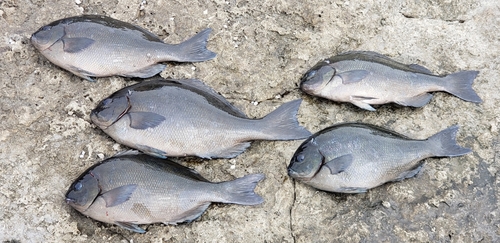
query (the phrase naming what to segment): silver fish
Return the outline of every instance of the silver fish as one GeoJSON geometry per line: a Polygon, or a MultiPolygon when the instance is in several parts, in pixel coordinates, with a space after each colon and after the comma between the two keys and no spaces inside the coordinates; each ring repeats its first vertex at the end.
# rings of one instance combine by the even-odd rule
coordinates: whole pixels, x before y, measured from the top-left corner
{"type": "Polygon", "coordinates": [[[175,224],[185,222],[190,222],[201,216],[212,202],[228,203],[244,205],[255,205],[263,203],[263,198],[254,193],[254,189],[259,181],[264,178],[264,174],[253,174],[231,181],[215,183],[210,182],[193,170],[171,161],[152,157],[132,151],[129,151],[103,161],[93,166],[80,175],[72,184],[66,194],[66,202],[81,213],[94,219],[103,222],[117,225],[129,230],[141,233],[146,231],[137,225],[154,223],[175,224]]]}
{"type": "Polygon", "coordinates": [[[385,104],[393,102],[403,106],[422,107],[430,101],[433,95],[428,92],[439,91],[445,91],[467,101],[478,103],[483,102],[471,86],[479,71],[462,71],[444,76],[437,76],[433,74],[426,68],[416,64],[406,65],[395,61],[378,53],[366,51],[352,51],[321,61],[312,68],[302,77],[300,86],[303,91],[309,94],[340,102],[349,102],[363,109],[376,111],[371,105],[385,104]]]}
{"type": "Polygon", "coordinates": [[[250,119],[216,92],[198,80],[158,80],[143,82],[123,88],[102,101],[91,113],[91,120],[106,133],[120,143],[158,157],[198,156],[204,158],[229,158],[237,156],[250,146],[250,140],[285,140],[302,139],[308,137],[311,133],[299,125],[296,116],[301,100],[297,100],[284,104],[263,118],[256,120],[250,119]]]}
{"type": "Polygon", "coordinates": [[[160,72],[167,66],[158,63],[167,61],[182,62],[198,62],[212,59],[217,55],[206,49],[207,39],[212,29],[206,29],[189,39],[179,44],[174,45],[166,44],[155,35],[140,27],[105,16],[95,15],[85,15],[67,18],[55,21],[41,28],[31,36],[31,43],[51,62],[89,81],[95,81],[90,77],[118,76],[148,78],[160,72]]]}
{"type": "Polygon", "coordinates": [[[329,127],[313,135],[302,144],[295,153],[288,168],[288,174],[292,177],[318,189],[332,192],[349,193],[361,193],[390,181],[398,181],[415,176],[423,166],[423,159],[431,157],[451,157],[464,155],[472,151],[467,148],[463,148],[457,144],[455,138],[459,126],[452,126],[424,140],[411,139],[403,135],[373,125],[357,123],[345,123],[329,127]]]}

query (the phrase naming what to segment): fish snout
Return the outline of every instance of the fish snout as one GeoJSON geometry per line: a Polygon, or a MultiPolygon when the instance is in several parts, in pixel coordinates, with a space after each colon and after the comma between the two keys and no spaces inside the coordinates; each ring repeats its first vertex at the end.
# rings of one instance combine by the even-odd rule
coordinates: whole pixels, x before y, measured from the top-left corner
{"type": "Polygon", "coordinates": [[[300,177],[299,174],[290,167],[287,169],[287,171],[288,175],[293,178],[296,179],[300,177]]]}
{"type": "Polygon", "coordinates": [[[75,199],[69,198],[65,198],[65,202],[68,204],[74,203],[77,201],[75,199]]]}
{"type": "Polygon", "coordinates": [[[64,29],[63,27],[59,26],[52,26],[49,25],[42,27],[37,31],[33,33],[30,39],[31,43],[38,49],[41,51],[45,50],[52,46],[53,44],[57,42],[63,38],[65,34],[64,29]]]}

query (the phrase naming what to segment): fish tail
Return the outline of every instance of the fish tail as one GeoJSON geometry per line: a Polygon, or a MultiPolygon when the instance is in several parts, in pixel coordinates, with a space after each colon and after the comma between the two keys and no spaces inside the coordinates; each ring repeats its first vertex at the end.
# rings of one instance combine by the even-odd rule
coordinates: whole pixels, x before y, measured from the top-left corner
{"type": "Polygon", "coordinates": [[[220,202],[226,203],[230,203],[244,205],[255,205],[260,204],[264,202],[263,198],[254,192],[254,190],[258,182],[265,178],[264,174],[250,174],[232,181],[224,182],[222,183],[225,190],[223,194],[223,200],[220,202]]]}
{"type": "Polygon", "coordinates": [[[444,85],[445,91],[450,93],[454,95],[463,100],[471,102],[478,103],[482,102],[482,100],[472,88],[472,84],[479,72],[477,71],[461,71],[451,74],[447,75],[444,79],[445,83],[444,85]]]}
{"type": "Polygon", "coordinates": [[[189,39],[175,46],[178,50],[177,61],[180,62],[199,62],[208,60],[212,59],[216,57],[216,53],[212,52],[213,51],[208,50],[206,46],[208,41],[208,37],[212,30],[211,28],[207,28],[189,39]]]}
{"type": "Polygon", "coordinates": [[[299,125],[298,121],[296,116],[300,105],[302,100],[298,99],[284,104],[279,107],[268,115],[261,119],[263,128],[262,127],[262,132],[266,139],[273,140],[286,140],[303,139],[308,137],[312,134],[303,127],[299,125]]]}
{"type": "Polygon", "coordinates": [[[472,150],[468,148],[464,148],[457,144],[456,137],[459,127],[458,125],[454,125],[432,136],[428,139],[434,149],[434,156],[439,157],[450,157],[461,156],[472,152],[472,150]]]}

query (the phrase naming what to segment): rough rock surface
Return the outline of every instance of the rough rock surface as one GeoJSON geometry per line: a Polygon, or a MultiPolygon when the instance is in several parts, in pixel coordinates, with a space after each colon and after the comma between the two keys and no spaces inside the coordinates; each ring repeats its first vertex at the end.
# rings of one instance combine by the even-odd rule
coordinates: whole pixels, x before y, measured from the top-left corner
{"type": "Polygon", "coordinates": [[[0,74],[0,240],[8,242],[408,242],[500,242],[499,182],[500,71],[500,2],[492,0],[422,1],[373,0],[361,1],[298,1],[244,0],[184,1],[78,0],[74,1],[0,0],[0,74]],[[127,148],[117,144],[89,121],[89,113],[100,100],[117,90],[136,81],[118,77],[100,78],[92,84],[50,63],[29,42],[30,35],[43,25],[58,19],[81,14],[103,14],[141,26],[158,35],[168,43],[178,43],[207,27],[213,28],[208,47],[219,55],[209,62],[181,64],[171,63],[160,76],[178,78],[200,78],[252,117],[262,117],[286,101],[303,98],[298,121],[313,132],[339,122],[364,122],[379,125],[416,138],[425,138],[453,124],[460,124],[458,143],[475,151],[459,158],[428,159],[422,172],[414,178],[384,185],[359,195],[345,195],[322,192],[290,179],[285,168],[300,141],[278,142],[254,142],[246,152],[236,158],[206,161],[195,159],[179,159],[184,164],[195,169],[212,181],[228,180],[251,173],[263,172],[268,177],[256,187],[266,203],[255,207],[214,204],[196,222],[174,226],[159,224],[146,226],[148,233],[138,234],[87,218],[64,203],[64,194],[71,183],[82,171],[101,160],[127,148]],[[342,104],[308,96],[297,89],[301,74],[321,59],[347,50],[369,50],[379,52],[405,63],[418,63],[441,75],[462,70],[480,70],[473,87],[485,102],[479,104],[469,103],[445,93],[436,93],[430,104],[418,109],[388,105],[380,106],[376,112],[364,111],[350,104],[342,104]]]}

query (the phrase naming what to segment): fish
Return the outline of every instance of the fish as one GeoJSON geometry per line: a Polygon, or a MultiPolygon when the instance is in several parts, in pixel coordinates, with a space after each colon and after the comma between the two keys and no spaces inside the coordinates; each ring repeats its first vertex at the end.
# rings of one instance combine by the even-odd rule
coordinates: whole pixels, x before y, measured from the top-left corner
{"type": "Polygon", "coordinates": [[[251,140],[293,140],[306,138],[312,134],[303,127],[299,125],[296,116],[301,103],[300,99],[286,103],[261,119],[250,119],[242,112],[231,104],[221,95],[198,79],[175,80],[171,79],[156,79],[149,81],[144,81],[124,88],[104,99],[91,112],[90,118],[93,123],[118,142],[127,146],[141,151],[147,154],[161,158],[172,157],[195,156],[203,158],[233,158],[248,148],[251,140]]]}
{"type": "Polygon", "coordinates": [[[90,167],[73,182],[65,195],[65,202],[84,215],[105,223],[114,224],[126,229],[139,233],[147,232],[137,225],[146,224],[161,223],[173,225],[184,222],[189,223],[201,216],[212,202],[246,205],[257,205],[263,203],[264,199],[254,192],[257,183],[266,177],[262,174],[252,174],[230,181],[214,183],[207,180],[194,170],[167,159],[161,159],[143,154],[133,150],[123,152],[90,167]]]}
{"type": "Polygon", "coordinates": [[[83,15],[60,19],[42,27],[31,36],[31,42],[36,49],[51,62],[58,66],[71,72],[76,75],[89,81],[95,81],[92,77],[120,76],[129,77],[149,78],[163,71],[167,66],[159,62],[200,62],[216,58],[216,53],[209,51],[206,47],[211,29],[207,28],[182,43],[173,45],[164,43],[158,36],[138,26],[105,16],[99,15],[83,15]]]}
{"type": "Polygon", "coordinates": [[[377,105],[389,103],[394,103],[404,106],[421,107],[429,103],[433,95],[428,92],[445,91],[463,100],[476,103],[483,101],[472,88],[472,84],[479,71],[461,71],[443,76],[434,75],[430,70],[417,64],[406,65],[395,61],[379,53],[368,51],[351,51],[320,61],[302,76],[300,84],[301,90],[308,94],[340,102],[348,102],[368,111],[376,111],[371,105],[377,105]]]}
{"type": "Polygon", "coordinates": [[[394,182],[413,177],[418,174],[424,164],[423,159],[434,157],[451,157],[460,156],[470,153],[471,149],[462,147],[456,143],[456,135],[459,129],[458,125],[452,126],[424,140],[411,139],[405,136],[378,126],[361,123],[340,123],[324,129],[316,133],[304,141],[295,152],[288,167],[289,176],[315,188],[329,192],[346,193],[364,193],[368,190],[388,182],[394,182]]]}

